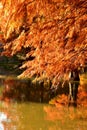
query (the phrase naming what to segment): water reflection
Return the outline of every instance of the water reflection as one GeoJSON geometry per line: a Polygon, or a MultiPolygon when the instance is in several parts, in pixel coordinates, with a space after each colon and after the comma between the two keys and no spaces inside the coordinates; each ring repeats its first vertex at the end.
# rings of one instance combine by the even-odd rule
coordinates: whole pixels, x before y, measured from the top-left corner
{"type": "Polygon", "coordinates": [[[0,99],[4,101],[10,102],[13,101],[11,102],[15,101],[13,102],[17,101],[19,102],[23,101],[21,102],[29,101],[34,102],[47,103],[54,97],[59,94],[66,93],[64,94],[68,95],[68,88],[67,84],[64,88],[61,88],[61,84],[55,91],[55,89],[51,89],[50,82],[44,82],[44,86],[43,84],[38,84],[40,83],[36,82],[34,84],[30,81],[32,80],[21,80],[15,79],[11,77],[3,79],[0,80],[0,82],[1,86],[0,84],[0,99]]]}
{"type": "Polygon", "coordinates": [[[8,122],[7,114],[3,112],[0,112],[0,130],[5,130],[5,127],[4,122],[8,122]]]}
{"type": "Polygon", "coordinates": [[[0,130],[4,130],[4,127],[2,123],[0,121],[0,130]]]}
{"type": "Polygon", "coordinates": [[[56,92],[52,92],[50,88],[50,86],[48,82],[43,86],[37,82],[33,84],[31,81],[32,80],[20,80],[9,77],[9,78],[2,79],[1,78],[0,83],[2,82],[2,86],[0,86],[0,88],[1,100],[8,101],[14,100],[15,101],[25,101],[23,102],[27,101],[40,102],[49,102],[50,99],[54,96],[53,94],[57,95],[54,93],[56,92]],[[3,79],[3,83],[2,81],[3,79]],[[3,91],[2,89],[3,87],[3,91]]]}
{"type": "Polygon", "coordinates": [[[0,122],[1,128],[0,130],[71,130],[86,130],[87,128],[87,108],[78,108],[76,109],[72,107],[68,108],[69,107],[58,107],[58,108],[52,105],[36,103],[27,102],[25,103],[12,103],[8,104],[4,102],[3,104],[3,101],[0,105],[0,122]]]}
{"type": "Polygon", "coordinates": [[[59,99],[55,98],[54,105],[51,105],[44,103],[44,101],[47,102],[51,97],[47,96],[49,95],[49,87],[45,88],[45,90],[41,89],[41,87],[37,84],[34,86],[30,87],[31,85],[31,83],[30,82],[20,81],[19,83],[18,79],[15,83],[13,79],[9,79],[11,80],[3,80],[5,81],[1,83],[2,87],[0,87],[1,102],[0,103],[0,130],[86,130],[87,128],[87,84],[85,85],[81,83],[80,87],[79,85],[78,98],[78,105],[77,109],[72,107],[68,108],[67,106],[67,92],[65,97],[65,95],[61,95],[63,94],[66,88],[66,93],[67,91],[67,87],[64,88],[64,90],[59,88],[59,90],[61,90],[59,94],[61,94],[60,96],[58,94],[58,98],[59,99]],[[27,102],[28,101],[37,101],[37,103],[27,102]],[[42,101],[40,100],[43,100],[43,103],[39,103],[42,101]],[[28,91],[25,90],[28,89],[28,91]],[[28,98],[28,99],[25,98],[29,97],[28,98]],[[4,82],[4,87],[3,85],[4,82]],[[21,84],[21,88],[20,86],[21,84]],[[43,90],[43,94],[42,92],[43,90]]]}
{"type": "Polygon", "coordinates": [[[0,113],[0,122],[5,121],[7,121],[7,115],[5,113],[1,112],[0,113]]]}

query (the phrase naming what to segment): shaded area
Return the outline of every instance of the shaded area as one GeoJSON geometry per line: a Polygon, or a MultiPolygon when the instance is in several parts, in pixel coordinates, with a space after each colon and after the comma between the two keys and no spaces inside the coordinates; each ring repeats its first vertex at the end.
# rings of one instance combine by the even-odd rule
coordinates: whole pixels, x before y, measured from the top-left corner
{"type": "MultiPolygon", "coordinates": [[[[78,104],[81,105],[82,105],[82,101],[83,103],[84,101],[86,106],[86,89],[85,91],[87,84],[87,74],[84,73],[85,74],[80,75],[80,85],[78,84],[77,77],[73,80],[71,79],[73,78],[72,76],[70,81],[66,81],[63,85],[63,81],[59,82],[57,88],[52,88],[52,84],[50,80],[45,79],[39,82],[37,79],[37,81],[33,79],[26,79],[20,80],[17,78],[13,76],[13,77],[8,75],[10,74],[8,73],[7,72],[8,76],[4,76],[0,77],[0,100],[7,101],[7,102],[16,101],[23,102],[27,101],[40,102],[40,103],[44,102],[48,103],[49,102],[52,104],[57,104],[68,105],[70,102],[72,105],[73,101],[71,100],[69,100],[70,93],[69,86],[71,84],[73,88],[74,85],[73,91],[71,97],[71,98],[75,98],[74,95],[75,94],[77,98],[74,100],[77,106],[78,104]],[[75,92],[75,87],[76,87],[78,87],[78,90],[76,94],[75,92]],[[57,97],[57,98],[54,97],[58,96],[57,97]],[[54,100],[51,99],[55,98],[54,99],[54,100]],[[77,85],[79,86],[76,86],[77,85]],[[79,95],[81,96],[78,96],[79,95]],[[53,101],[50,101],[51,100],[53,101]]],[[[16,73],[12,73],[13,75],[16,73]]],[[[5,62],[6,64],[6,59],[5,62]]],[[[13,61],[15,61],[14,59],[13,61]]],[[[84,72],[80,72],[82,73],[84,72]]],[[[4,71],[5,73],[5,70],[4,71]]],[[[76,89],[77,91],[77,88],[76,89]]]]}
{"type": "Polygon", "coordinates": [[[16,56],[15,55],[12,57],[0,56],[0,75],[1,75],[5,76],[3,75],[7,76],[12,75],[16,76],[22,72],[23,71],[18,68],[20,67],[22,63],[21,64],[22,60],[21,60],[16,56]]]}
{"type": "Polygon", "coordinates": [[[49,102],[50,99],[57,95],[57,91],[56,94],[54,90],[53,92],[50,87],[51,87],[50,84],[50,82],[45,82],[43,85],[41,82],[41,84],[38,82],[33,83],[32,80],[20,80],[10,77],[6,77],[8,78],[1,79],[0,82],[1,85],[0,88],[2,92],[1,93],[1,100],[8,101],[26,101],[41,102],[49,102]]]}
{"type": "MultiPolygon", "coordinates": [[[[70,83],[66,82],[64,87],[60,87],[62,86],[62,83],[60,83],[56,90],[51,88],[51,84],[48,80],[48,82],[41,83],[37,82],[32,82],[32,80],[21,80],[15,79],[11,77],[7,77],[7,78],[0,79],[0,99],[7,102],[13,102],[17,101],[20,102],[24,102],[28,101],[44,103],[44,102],[47,103],[49,102],[50,104],[59,105],[65,105],[67,106],[69,102],[69,84],[70,83]]],[[[86,106],[87,104],[87,90],[86,85],[87,87],[87,81],[86,81],[87,79],[85,78],[82,76],[80,76],[80,84],[78,89],[77,98],[77,106],[86,106]],[[83,79],[82,81],[82,77],[83,77],[83,79]]]]}
{"type": "MultiPolygon", "coordinates": [[[[80,83],[78,87],[77,100],[77,107],[87,107],[87,74],[84,74],[80,75],[80,83]]],[[[57,108],[58,107],[63,105],[64,106],[68,105],[68,100],[69,102],[68,98],[68,94],[67,96],[65,92],[63,93],[62,93],[58,95],[53,99],[50,101],[50,104],[54,104],[57,108]]]]}

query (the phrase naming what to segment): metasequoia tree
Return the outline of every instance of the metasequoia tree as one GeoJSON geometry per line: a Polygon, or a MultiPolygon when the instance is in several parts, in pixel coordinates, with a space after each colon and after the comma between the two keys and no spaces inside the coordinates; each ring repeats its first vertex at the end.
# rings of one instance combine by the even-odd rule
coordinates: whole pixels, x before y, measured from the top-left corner
{"type": "Polygon", "coordinates": [[[34,76],[37,78],[44,79],[42,78],[47,78],[52,80],[53,84],[57,84],[60,79],[64,76],[64,74],[79,68],[82,64],[84,67],[87,62],[87,1],[85,0],[0,0],[0,39],[3,45],[4,50],[3,54],[4,54],[8,56],[13,56],[13,55],[21,52],[24,53],[25,57],[25,62],[23,62],[23,64],[21,68],[25,68],[25,71],[19,76],[22,77],[30,77],[34,76]]]}

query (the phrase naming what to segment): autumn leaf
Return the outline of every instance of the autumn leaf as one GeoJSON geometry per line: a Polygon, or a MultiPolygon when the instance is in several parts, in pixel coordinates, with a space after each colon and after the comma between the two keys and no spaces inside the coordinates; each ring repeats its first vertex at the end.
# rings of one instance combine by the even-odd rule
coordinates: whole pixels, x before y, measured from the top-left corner
{"type": "Polygon", "coordinates": [[[40,79],[43,77],[47,78],[53,81],[53,85],[58,84],[59,80],[66,74],[70,71],[74,69],[79,69],[80,65],[85,66],[87,63],[87,1],[85,0],[31,0],[1,0],[0,3],[0,32],[4,32],[0,36],[0,41],[2,41],[3,46],[4,50],[3,54],[10,56],[12,56],[18,53],[22,52],[23,49],[25,49],[25,62],[23,62],[22,68],[26,70],[18,77],[24,77],[29,78],[33,76],[35,76],[40,79]]]}

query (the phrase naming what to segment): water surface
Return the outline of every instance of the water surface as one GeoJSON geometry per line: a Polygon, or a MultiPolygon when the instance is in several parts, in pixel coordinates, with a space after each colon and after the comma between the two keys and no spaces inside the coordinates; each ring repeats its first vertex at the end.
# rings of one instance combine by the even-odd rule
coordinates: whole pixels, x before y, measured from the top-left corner
{"type": "Polygon", "coordinates": [[[87,130],[87,108],[77,108],[77,109],[70,107],[71,108],[65,107],[59,107],[57,108],[53,106],[47,104],[35,103],[30,102],[22,103],[10,103],[0,102],[0,130],[87,130]]]}

